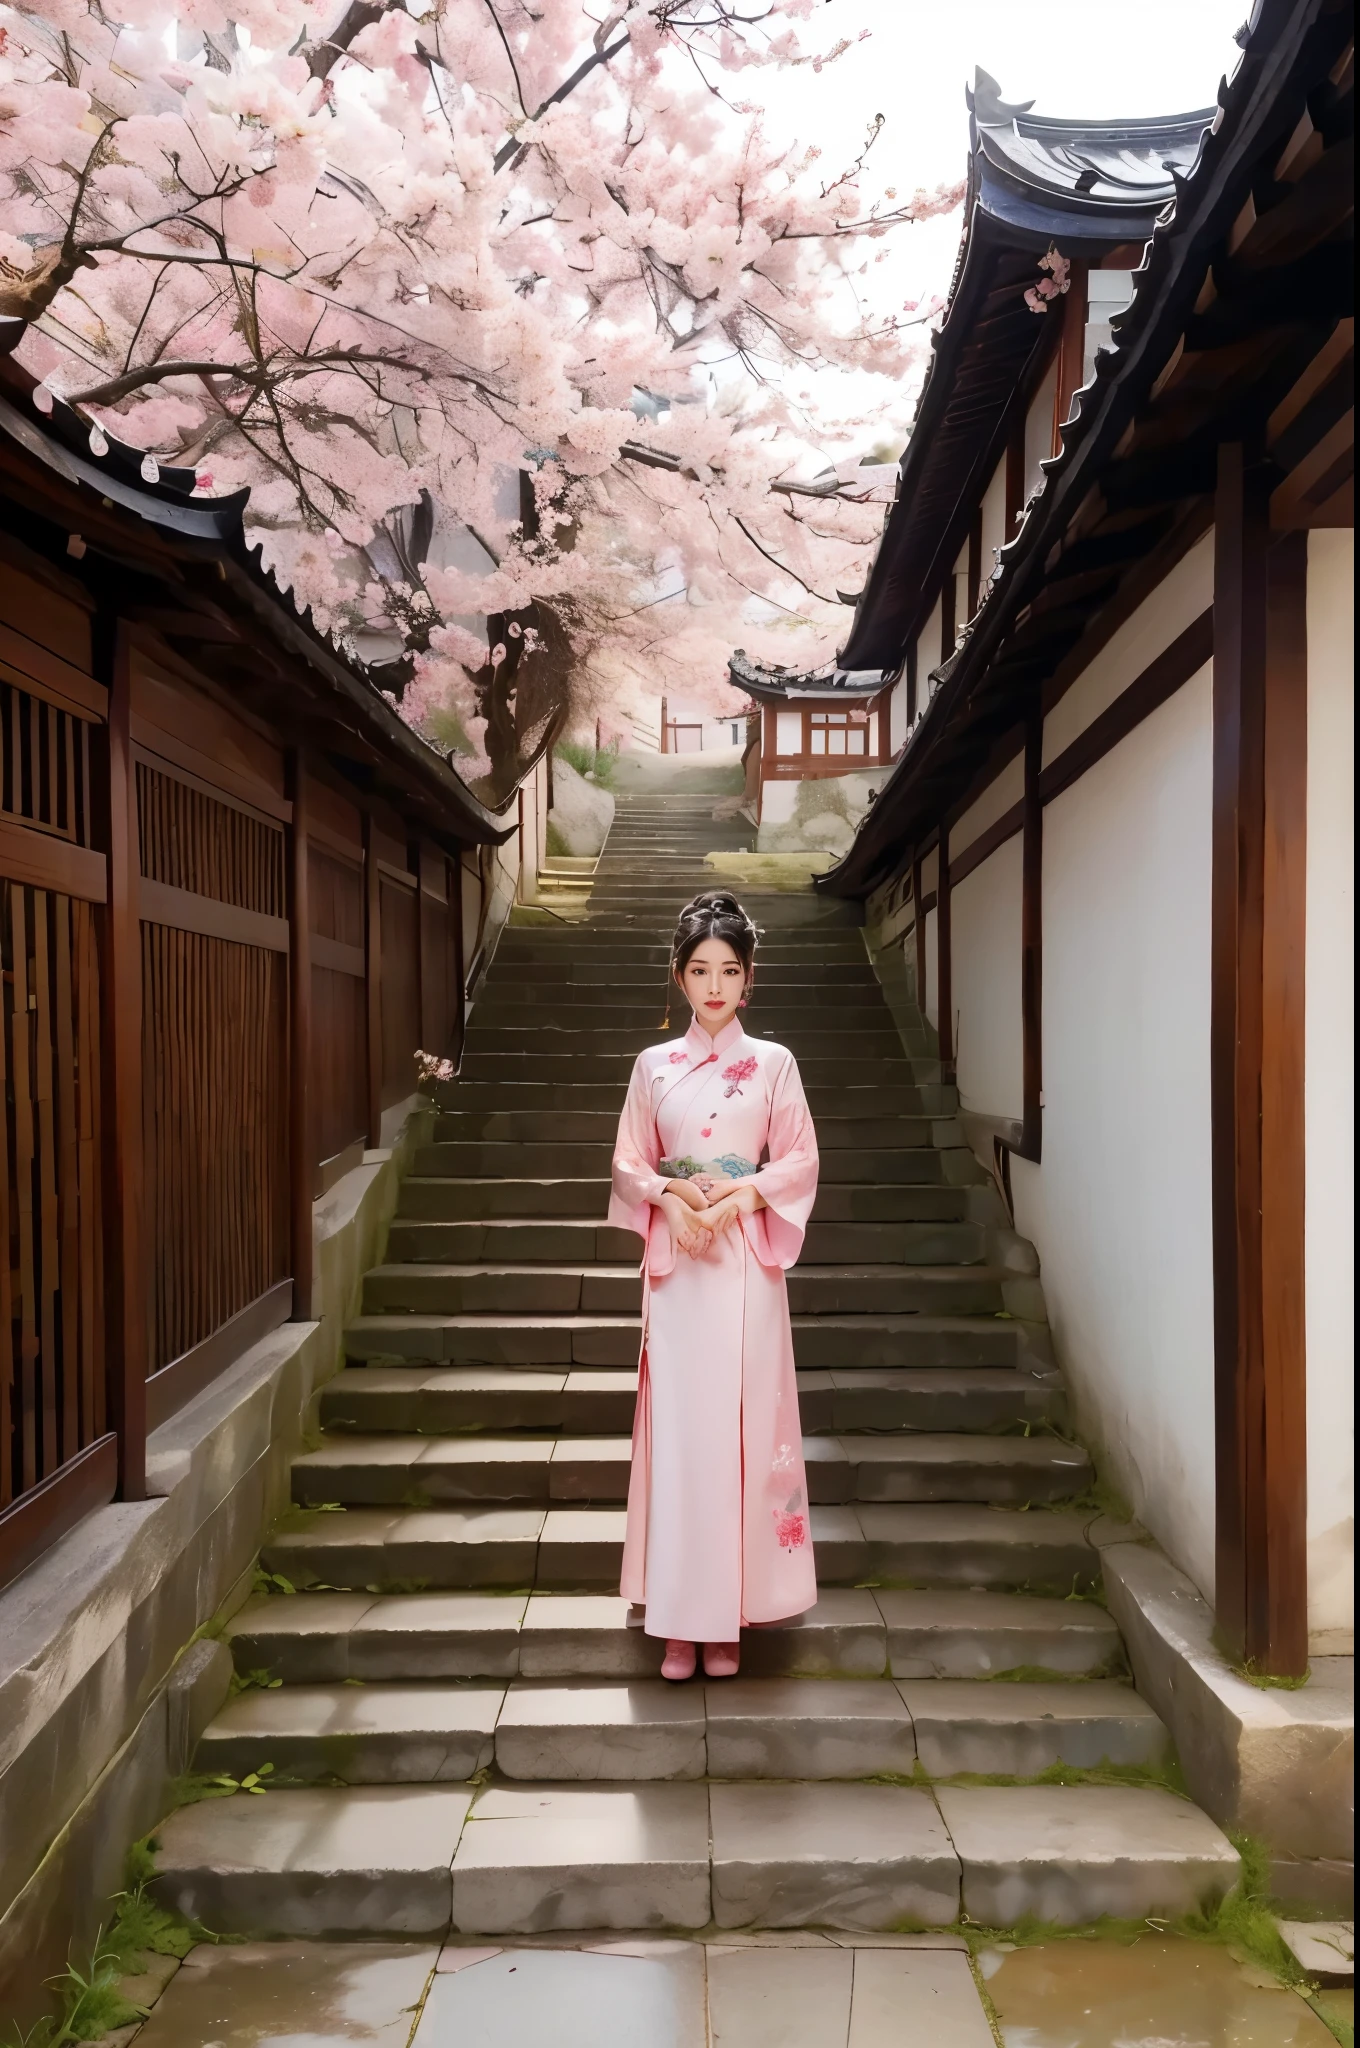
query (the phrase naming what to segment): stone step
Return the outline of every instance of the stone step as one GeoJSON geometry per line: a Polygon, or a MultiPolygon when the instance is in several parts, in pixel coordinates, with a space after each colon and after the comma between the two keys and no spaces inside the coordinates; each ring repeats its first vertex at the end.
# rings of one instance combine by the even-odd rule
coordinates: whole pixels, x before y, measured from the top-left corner
{"type": "MultiPolygon", "coordinates": [[[[597,1025],[560,1016],[525,1022],[523,1012],[503,1013],[493,1001],[480,998],[472,1012],[467,1033],[467,1052],[585,1055],[602,1052],[637,1052],[661,1039],[664,990],[653,1003],[627,1007],[611,1006],[597,1025]]],[[[838,1008],[824,1013],[826,1021],[801,1006],[776,1014],[764,1005],[759,1016],[746,1026],[751,1038],[768,1039],[802,1057],[853,1062],[861,1053],[887,1060],[902,1056],[902,1046],[889,1013],[876,1009],[863,1013],[838,1008]]],[[[672,1026],[678,1044],[689,1021],[673,1009],[672,1026]]]]}
{"type": "MultiPolygon", "coordinates": [[[[239,1674],[290,1685],[318,1683],[652,1678],[658,1674],[665,1644],[647,1634],[619,1594],[511,1594],[477,1591],[384,1594],[325,1592],[253,1597],[231,1620],[228,1642],[239,1674]]],[[[1093,1599],[1048,1599],[1011,1591],[821,1588],[815,1608],[788,1622],[745,1633],[741,1662],[745,1677],[996,1679],[1013,1672],[1081,1680],[1123,1670],[1119,1635],[1107,1611],[1093,1599]]]]}
{"type": "Polygon", "coordinates": [[[337,1683],[250,1689],[225,1703],[198,1743],[195,1769],[241,1779],[269,1764],[274,1784],[458,1783],[492,1767],[507,1781],[792,1780],[830,1781],[913,1776],[917,1768],[932,1780],[968,1775],[1024,1779],[1055,1767],[1152,1767],[1166,1762],[1170,1743],[1163,1723],[1128,1685],[1113,1681],[987,1684],[974,1681],[741,1677],[714,1683],[700,1677],[680,1686],[659,1678],[515,1680],[504,1687],[475,1683],[337,1683]]]}
{"type": "MultiPolygon", "coordinates": [[[[414,1220],[443,1221],[571,1217],[605,1222],[611,1186],[606,1176],[563,1178],[414,1176],[403,1180],[398,1197],[398,1215],[414,1220]]],[[[811,1222],[863,1223],[954,1222],[967,1218],[969,1191],[962,1185],[836,1183],[819,1185],[811,1222]]]]}
{"type": "MultiPolygon", "coordinates": [[[[862,906],[821,896],[806,897],[792,893],[761,898],[742,891],[743,906],[764,934],[795,929],[808,933],[818,929],[859,929],[862,924],[862,906]]],[[[633,897],[604,902],[597,912],[592,905],[590,919],[596,928],[616,932],[640,932],[656,941],[669,939],[687,892],[666,890],[645,901],[633,897]]]]}
{"type": "MultiPolygon", "coordinates": [[[[574,980],[514,979],[495,971],[489,974],[479,998],[479,1009],[511,1019],[527,1019],[535,1023],[578,1011],[588,1018],[616,1016],[628,1023],[635,1013],[645,1018],[653,1013],[659,996],[663,1001],[668,988],[667,976],[648,971],[624,980],[601,975],[586,985],[574,980]]],[[[754,1021],[757,1002],[762,1013],[781,1016],[810,1010],[854,1022],[863,1011],[881,1022],[891,1018],[881,992],[866,966],[865,979],[846,984],[831,975],[815,977],[810,969],[760,972],[755,995],[742,1022],[754,1021]]]]}
{"type": "MultiPolygon", "coordinates": [[[[364,1277],[362,1303],[366,1317],[409,1313],[417,1316],[478,1314],[641,1315],[642,1280],[636,1265],[450,1265],[418,1262],[375,1266],[364,1277]]],[[[1003,1272],[986,1266],[807,1266],[790,1270],[786,1285],[793,1315],[875,1315],[994,1316],[1003,1310],[1003,1272]]]]}
{"type": "MultiPolygon", "coordinates": [[[[612,1165],[614,1146],[612,1133],[609,1142],[530,1141],[468,1141],[420,1146],[415,1155],[415,1173],[424,1178],[478,1179],[504,1177],[542,1179],[608,1178],[612,1165]]],[[[931,1141],[911,1143],[912,1136],[921,1136],[909,1123],[881,1130],[878,1146],[826,1151],[820,1158],[819,1179],[822,1183],[871,1180],[880,1183],[938,1183],[944,1176],[938,1147],[931,1141]],[[901,1142],[893,1142],[901,1129],[901,1142]]]]}
{"type": "Polygon", "coordinates": [[[1238,1855],[1216,1826],[1188,1802],[1155,1788],[1070,1786],[914,1788],[888,1784],[677,1783],[618,1785],[399,1786],[283,1789],[260,1799],[241,1793],[180,1808],[156,1829],[156,1900],[227,1935],[285,1938],[408,1937],[597,1929],[837,1927],[852,1930],[948,1926],[963,1912],[976,1924],[1009,1926],[1024,1917],[1076,1926],[1100,1917],[1169,1918],[1210,1907],[1229,1891],[1239,1872],[1238,1855]]]}
{"type": "MultiPolygon", "coordinates": [[[[481,1110],[455,1108],[439,1112],[433,1134],[435,1144],[488,1142],[538,1145],[543,1143],[604,1144],[612,1151],[618,1129],[620,1105],[604,1110],[577,1109],[564,1105],[555,1112],[508,1108],[481,1110]]],[[[816,1135],[820,1155],[893,1146],[915,1148],[958,1143],[958,1120],[951,1117],[894,1116],[882,1109],[875,1115],[827,1114],[817,1120],[816,1135]]]]}
{"type": "MultiPolygon", "coordinates": [[[[631,1447],[628,1435],[434,1436],[401,1432],[361,1433],[351,1430],[327,1439],[292,1465],[292,1498],[297,1505],[433,1505],[497,1501],[611,1504],[627,1499],[631,1447]]],[[[804,1438],[809,1499],[820,1506],[846,1502],[982,1502],[1016,1506],[1066,1501],[1085,1491],[1093,1476],[1085,1450],[1052,1436],[1018,1437],[952,1434],[891,1437],[829,1434],[804,1438]]]]}
{"type": "MultiPolygon", "coordinates": [[[[633,1040],[630,1049],[581,1052],[512,1050],[499,1043],[495,1050],[468,1050],[459,1069],[462,1079],[480,1082],[600,1083],[613,1082],[625,1089],[643,1041],[633,1040]]],[[[940,1063],[935,1059],[908,1055],[899,1045],[889,1056],[866,1052],[852,1060],[799,1056],[799,1071],[805,1087],[844,1085],[850,1076],[863,1087],[882,1083],[891,1087],[940,1085],[940,1063]]]]}
{"type": "MultiPolygon", "coordinates": [[[[480,1219],[453,1223],[396,1219],[389,1229],[388,1256],[393,1263],[514,1264],[639,1265],[641,1241],[632,1231],[614,1228],[590,1218],[480,1219]]],[[[965,1222],[879,1224],[811,1222],[800,1255],[800,1269],[827,1264],[871,1263],[897,1265],[980,1265],[986,1252],[982,1227],[965,1222]]]]}
{"type": "MultiPolygon", "coordinates": [[[[615,1588],[619,1582],[625,1516],[622,1508],[499,1506],[484,1507],[360,1508],[328,1512],[292,1510],[261,1550],[264,1567],[299,1587],[326,1586],[347,1590],[502,1587],[565,1591],[615,1588]]],[[[1094,1584],[1100,1567],[1082,1516],[1053,1509],[1012,1510],[936,1504],[859,1504],[810,1509],[819,1584],[855,1586],[869,1580],[929,1587],[974,1586],[1064,1593],[1094,1584]]]]}
{"type": "MultiPolygon", "coordinates": [[[[611,933],[586,925],[566,926],[506,927],[498,941],[490,973],[498,972],[503,965],[550,963],[564,961],[643,964],[663,977],[670,958],[669,931],[653,935],[624,931],[611,933]]],[[[862,932],[833,930],[804,934],[788,929],[763,938],[757,950],[761,971],[775,967],[809,967],[817,970],[864,965],[867,958],[862,932]]]]}
{"type": "MultiPolygon", "coordinates": [[[[566,990],[578,991],[583,997],[598,999],[599,994],[645,987],[648,991],[665,984],[668,962],[664,948],[655,962],[600,961],[593,958],[567,957],[551,962],[506,960],[499,951],[485,983],[506,997],[514,990],[524,990],[526,997],[545,1004],[562,999],[566,990]]],[[[883,1000],[881,988],[869,962],[862,956],[832,963],[819,958],[802,963],[771,963],[761,956],[758,969],[759,989],[780,995],[806,988],[828,996],[838,991],[848,1000],[883,1000]]]]}
{"type": "MultiPolygon", "coordinates": [[[[640,1351],[640,1320],[637,1316],[595,1314],[529,1315],[469,1313],[442,1316],[409,1314],[359,1316],[345,1331],[345,1354],[353,1360],[541,1366],[633,1366],[640,1351]]],[[[792,1317],[795,1361],[804,1370],[910,1368],[972,1371],[1017,1365],[1027,1353],[1028,1333],[1016,1320],[997,1316],[872,1315],[792,1317]]]]}
{"type": "MultiPolygon", "coordinates": [[[[332,1378],[321,1391],[321,1418],[327,1430],[390,1431],[436,1436],[471,1431],[556,1430],[575,1435],[632,1431],[637,1381],[636,1369],[535,1370],[527,1367],[353,1365],[332,1378]]],[[[1056,1374],[1043,1379],[1014,1369],[960,1371],[890,1369],[804,1372],[797,1375],[803,1425],[808,1434],[903,1430],[985,1434],[1024,1428],[1060,1428],[1066,1412],[1063,1391],[1056,1374]]]]}

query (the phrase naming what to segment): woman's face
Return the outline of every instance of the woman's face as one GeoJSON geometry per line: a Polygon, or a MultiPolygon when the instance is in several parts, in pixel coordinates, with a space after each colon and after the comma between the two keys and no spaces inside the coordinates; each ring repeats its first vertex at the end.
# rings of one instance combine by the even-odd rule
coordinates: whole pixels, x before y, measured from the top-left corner
{"type": "Polygon", "coordinates": [[[746,988],[746,974],[738,954],[729,943],[716,939],[707,939],[696,948],[676,978],[698,1021],[712,1034],[719,1032],[735,1015],[746,988]]]}

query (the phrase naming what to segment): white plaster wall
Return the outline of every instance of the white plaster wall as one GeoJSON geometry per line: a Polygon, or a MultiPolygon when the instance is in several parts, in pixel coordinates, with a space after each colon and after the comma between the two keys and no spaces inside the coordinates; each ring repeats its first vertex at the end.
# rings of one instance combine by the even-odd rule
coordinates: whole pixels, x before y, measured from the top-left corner
{"type": "Polygon", "coordinates": [[[761,823],[774,825],[788,823],[793,817],[799,783],[793,779],[771,780],[763,782],[761,794],[761,823]]]}
{"type": "Polygon", "coordinates": [[[954,1041],[961,1104],[967,1110],[1019,1120],[1023,1114],[1021,982],[1021,906],[1022,840],[1019,834],[999,848],[959,884],[951,888],[951,998],[956,1020],[954,1041]]]}
{"type": "Polygon", "coordinates": [[[1309,536],[1308,611],[1308,787],[1305,1140],[1306,1144],[1306,1286],[1309,1614],[1313,1653],[1349,1648],[1353,1629],[1354,1057],[1354,760],[1353,533],[1320,529],[1309,536]]]}
{"type": "Polygon", "coordinates": [[[926,915],[924,924],[926,996],[924,1011],[928,1022],[938,1030],[939,1020],[938,991],[938,912],[933,907],[926,915]]]}
{"type": "Polygon", "coordinates": [[[1024,755],[1020,750],[995,779],[950,829],[950,858],[956,858],[986,830],[1024,797],[1024,755]]]}
{"type": "Polygon", "coordinates": [[[1081,1428],[1135,1511],[1183,1570],[1212,1598],[1215,1506],[1209,1070],[1211,813],[1211,670],[1208,665],[1045,811],[1043,978],[1044,1084],[1043,1165],[1012,1161],[1017,1228],[1039,1248],[1049,1315],[1081,1428]]]}
{"type": "MultiPolygon", "coordinates": [[[[1025,428],[1024,497],[1027,502],[1043,480],[1042,462],[1052,456],[1053,415],[1056,398],[1058,363],[1055,357],[1028,409],[1025,428]]],[[[1041,317],[1062,318],[1061,311],[1041,317]]]]}
{"type": "Polygon", "coordinates": [[[981,590],[984,594],[990,578],[997,566],[997,552],[1005,541],[1005,478],[1006,464],[1004,456],[996,467],[982,500],[981,509],[981,590]]]}
{"type": "Polygon", "coordinates": [[[1144,603],[1136,609],[1052,709],[1045,722],[1043,761],[1047,766],[1121,694],[1155,658],[1213,602],[1213,536],[1212,529],[1183,556],[1144,603]]]}
{"type": "Polygon", "coordinates": [[[889,752],[895,756],[904,743],[907,735],[908,699],[907,677],[904,673],[892,690],[888,708],[889,730],[889,752]]]}
{"type": "Polygon", "coordinates": [[[940,601],[938,597],[918,637],[917,644],[917,694],[918,712],[924,707],[930,695],[929,674],[941,662],[941,634],[942,626],[940,601]]]}

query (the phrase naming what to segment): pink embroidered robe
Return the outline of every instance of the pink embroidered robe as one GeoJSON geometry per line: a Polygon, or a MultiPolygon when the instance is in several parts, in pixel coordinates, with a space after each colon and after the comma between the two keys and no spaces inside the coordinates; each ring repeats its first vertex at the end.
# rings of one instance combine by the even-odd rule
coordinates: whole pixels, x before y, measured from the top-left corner
{"type": "Polygon", "coordinates": [[[637,1059],[620,1122],[608,1220],[644,1238],[642,1341],[621,1591],[645,1609],[648,1634],[700,1642],[735,1642],[741,1624],[779,1620],[807,1611],[817,1600],[785,1273],[798,1257],[818,1182],[816,1138],[795,1060],[784,1047],[748,1036],[735,1019],[712,1039],[696,1020],[685,1038],[648,1048],[637,1059]],[[652,1201],[677,1174],[662,1167],[725,1162],[752,1167],[766,1207],[719,1236],[701,1258],[675,1253],[665,1215],[652,1201]]]}

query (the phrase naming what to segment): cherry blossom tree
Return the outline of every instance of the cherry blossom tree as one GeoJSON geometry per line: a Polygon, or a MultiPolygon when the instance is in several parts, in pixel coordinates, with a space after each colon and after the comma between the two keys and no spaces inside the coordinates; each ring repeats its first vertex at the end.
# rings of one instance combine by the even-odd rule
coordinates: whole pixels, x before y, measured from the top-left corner
{"type": "Polygon", "coordinates": [[[809,83],[838,52],[805,50],[797,29],[813,0],[618,0],[601,19],[569,0],[282,0],[30,0],[0,0],[0,315],[29,369],[104,431],[164,461],[195,466],[202,493],[250,487],[248,520],[268,562],[323,625],[362,655],[417,729],[501,786],[564,708],[656,667],[681,695],[715,691],[732,642],[831,646],[839,591],[854,590],[880,521],[884,476],[824,456],[855,447],[855,423],[830,419],[812,391],[821,373],[843,369],[900,377],[929,308],[875,309],[872,271],[893,231],[957,203],[957,189],[865,198],[866,158],[826,175],[814,149],[777,144],[735,87],[763,65],[804,66],[809,83]]]}

